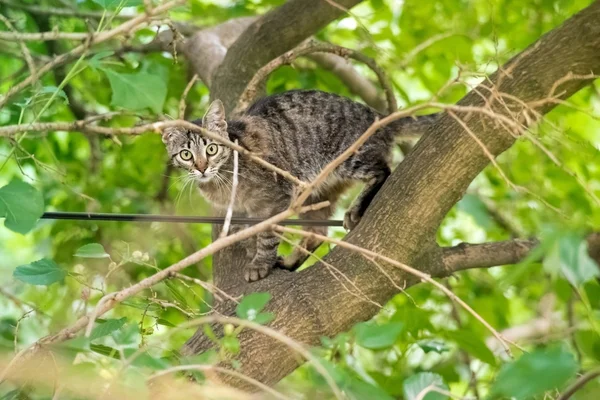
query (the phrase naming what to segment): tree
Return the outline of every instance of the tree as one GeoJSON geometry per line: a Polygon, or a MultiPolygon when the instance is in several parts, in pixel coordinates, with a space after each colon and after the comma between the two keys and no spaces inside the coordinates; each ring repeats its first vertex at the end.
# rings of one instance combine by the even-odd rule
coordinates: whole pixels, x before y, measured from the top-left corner
{"type": "MultiPolygon", "coordinates": [[[[213,260],[214,285],[229,298],[219,301],[216,309],[220,314],[246,317],[234,299],[245,294],[246,305],[275,318],[267,325],[293,341],[317,347],[322,340],[352,330],[358,344],[368,349],[389,348],[400,335],[400,323],[410,324],[399,311],[380,326],[358,323],[372,319],[393,296],[420,282],[443,278],[467,269],[519,263],[529,257],[536,263],[544,255],[544,270],[563,277],[556,282],[569,282],[589,310],[596,307],[587,298],[598,292],[593,279],[599,273],[590,258],[598,259],[599,239],[595,233],[583,241],[581,231],[545,236],[541,242],[517,238],[493,243],[440,247],[437,243],[439,229],[485,167],[492,163],[488,180],[500,180],[512,193],[521,193],[556,208],[554,199],[546,200],[508,178],[495,158],[515,144],[520,136],[545,149],[526,129],[542,120],[544,115],[595,80],[600,66],[600,3],[595,1],[547,33],[470,90],[454,106],[449,100],[459,98],[465,92],[441,93],[445,102],[436,99],[421,106],[440,109],[444,112],[398,166],[359,225],[316,265],[296,273],[280,271],[257,283],[247,284],[243,278],[247,242],[217,241],[222,226],[213,226],[214,244],[144,280],[131,276],[136,285],[103,297],[94,308],[70,326],[40,341],[43,345],[67,340],[84,327],[90,334],[93,320],[131,297],[218,250],[213,260]],[[381,337],[392,336],[392,343],[368,343],[381,337]],[[269,292],[270,300],[248,295],[269,292]]],[[[221,99],[231,113],[240,98],[249,95],[245,88],[267,63],[286,52],[280,63],[288,62],[303,49],[319,44],[301,42],[320,32],[331,21],[347,13],[359,1],[290,1],[260,16],[232,19],[210,28],[198,30],[185,25],[161,32],[148,44],[121,45],[122,52],[168,51],[185,57],[215,98],[221,99]],[[187,38],[179,37],[188,27],[192,34],[187,38]]],[[[237,372],[272,386],[298,367],[298,355],[284,342],[256,328],[232,332],[217,318],[210,330],[203,326],[185,345],[183,354],[197,354],[215,347],[215,342],[237,360],[237,372]]],[[[524,355],[501,370],[490,394],[525,397],[563,386],[578,368],[569,352],[551,348],[524,355]],[[564,366],[563,370],[541,369],[538,374],[556,374],[552,386],[530,382],[529,391],[515,393],[510,380],[542,362],[564,366]]],[[[111,104],[128,108],[162,110],[163,104],[153,95],[140,103],[140,97],[129,98],[122,88],[143,91],[151,80],[154,90],[167,92],[156,78],[166,75],[150,63],[134,74],[116,72],[99,62],[104,55],[98,52],[88,63],[105,73],[113,89],[111,104]]],[[[496,359],[478,337],[467,339],[469,331],[482,334],[480,322],[508,348],[509,343],[487,321],[490,313],[481,313],[481,307],[469,317],[468,329],[451,330],[443,334],[470,355],[464,356],[468,365],[473,356],[493,366],[496,359]]],[[[373,85],[339,56],[345,50],[338,48],[327,55],[312,55],[312,60],[322,66],[343,65],[338,77],[357,95],[376,108],[382,108],[381,96],[373,96],[373,85]]],[[[114,125],[105,131],[86,123],[66,127],[40,124],[0,128],[0,135],[12,137],[22,131],[80,130],[87,133],[92,154],[97,133],[114,133],[114,125]]],[[[61,85],[59,72],[53,97],[64,95],[75,117],[81,118],[72,107],[80,103],[70,87],[61,85]]],[[[94,43],[111,40],[113,36],[135,27],[133,20],[97,35],[94,43]]],[[[438,283],[436,287],[461,305],[466,305],[459,299],[477,286],[450,289],[438,283]]],[[[521,236],[497,211],[479,200],[474,207],[486,207],[486,216],[495,215],[505,231],[521,236]]],[[[577,190],[597,201],[595,190],[577,171],[571,175],[578,182],[577,190]]],[[[88,52],[87,42],[69,52],[56,66],[88,52]]],[[[169,2],[140,15],[139,23],[170,8],[169,2]]],[[[18,84],[5,90],[4,105],[23,89],[18,84]]],[[[568,226],[591,231],[597,225],[593,219],[568,226]]],[[[337,384],[361,399],[355,381],[346,385],[338,379],[337,384]]],[[[598,343],[592,315],[587,343],[598,343]]],[[[122,259],[143,264],[144,254],[130,254],[122,259]]],[[[563,173],[569,171],[549,149],[549,157],[563,173]]],[[[459,329],[465,316],[455,307],[453,314],[459,329]]],[[[253,386],[235,376],[224,375],[243,387],[253,386]]],[[[404,396],[410,398],[411,379],[404,380],[404,396]]],[[[112,250],[95,248],[93,256],[103,257],[112,250]]],[[[52,70],[43,66],[29,76],[35,77],[52,70]]],[[[327,345],[333,348],[349,341],[344,337],[327,345]]],[[[264,82],[258,82],[256,94],[264,91],[264,82]]],[[[385,380],[381,377],[373,381],[383,388],[385,380]]],[[[24,110],[31,106],[33,97],[26,99],[24,110]]],[[[46,106],[34,118],[43,118],[46,106]]],[[[595,210],[598,204],[590,203],[587,210],[595,210]]],[[[413,331],[406,340],[420,337],[413,331]]],[[[14,33],[12,37],[22,41],[26,38],[14,33]]],[[[170,294],[177,297],[177,290],[169,287],[170,294]]],[[[35,71],[35,67],[25,56],[29,68],[35,71]]],[[[470,388],[477,397],[478,384],[470,388]]],[[[270,227],[257,225],[253,232],[270,227]]],[[[427,381],[418,391],[434,382],[427,381]]],[[[31,6],[25,11],[37,14],[31,6]]],[[[408,305],[397,304],[396,311],[408,305]]]]}

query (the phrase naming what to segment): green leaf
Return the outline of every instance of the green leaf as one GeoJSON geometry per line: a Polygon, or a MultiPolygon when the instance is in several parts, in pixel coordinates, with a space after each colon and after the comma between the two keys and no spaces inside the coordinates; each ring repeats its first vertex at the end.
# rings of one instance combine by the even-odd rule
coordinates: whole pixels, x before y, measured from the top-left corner
{"type": "Polygon", "coordinates": [[[347,380],[349,381],[344,389],[345,392],[348,392],[349,398],[355,400],[361,400],[365,399],[374,400],[394,400],[394,398],[388,394],[381,388],[367,382],[354,378],[347,380]]]}
{"type": "Polygon", "coordinates": [[[95,344],[91,343],[90,346],[90,350],[96,353],[112,358],[119,360],[121,359],[120,354],[118,350],[114,348],[100,344],[95,344]]]}
{"type": "Polygon", "coordinates": [[[5,226],[9,229],[18,233],[24,234],[30,231],[44,212],[44,203],[42,195],[32,186],[16,179],[0,189],[0,218],[5,218],[5,226]]]}
{"type": "Polygon", "coordinates": [[[592,278],[600,276],[600,270],[597,264],[592,260],[588,254],[588,248],[586,240],[582,236],[572,233],[561,236],[555,240],[543,261],[544,269],[549,272],[554,274],[561,273],[573,286],[578,286],[592,278]]]}
{"type": "Polygon", "coordinates": [[[219,360],[219,356],[215,349],[210,349],[200,354],[181,358],[181,365],[193,365],[195,364],[200,365],[207,365],[216,364],[219,360]]]}
{"type": "Polygon", "coordinates": [[[62,97],[64,104],[69,104],[69,101],[67,96],[64,90],[57,88],[59,87],[53,86],[45,86],[40,90],[40,94],[53,94],[56,92],[58,97],[62,97]]]}
{"type": "Polygon", "coordinates": [[[103,69],[109,80],[112,91],[112,98],[111,103],[113,106],[120,107],[131,110],[141,110],[149,108],[156,113],[162,112],[163,107],[167,94],[167,86],[165,81],[159,77],[143,72],[132,74],[122,74],[109,69],[103,69]]]}
{"type": "Polygon", "coordinates": [[[258,315],[264,308],[271,298],[271,294],[266,292],[259,293],[252,293],[243,297],[243,298],[237,306],[236,309],[236,313],[239,318],[246,319],[250,321],[254,321],[258,315]]]}
{"type": "Polygon", "coordinates": [[[99,5],[105,9],[114,9],[124,7],[129,7],[138,6],[144,3],[142,0],[91,0],[95,3],[99,5]]]}
{"type": "Polygon", "coordinates": [[[357,343],[364,348],[376,350],[386,348],[391,346],[395,343],[403,329],[403,324],[399,322],[391,322],[384,325],[377,325],[372,322],[364,322],[356,325],[353,330],[355,334],[357,343]]]}
{"type": "Polygon", "coordinates": [[[536,395],[540,395],[547,391],[561,388],[569,379],[575,375],[578,369],[578,365],[573,355],[560,345],[550,348],[538,350],[531,353],[526,353],[517,360],[503,366],[498,374],[490,392],[493,397],[513,397],[517,399],[525,399],[536,395]]]}
{"type": "Polygon", "coordinates": [[[83,246],[78,249],[77,250],[74,255],[75,257],[90,258],[109,258],[110,255],[106,253],[104,248],[101,244],[95,243],[91,243],[83,246]]]}
{"type": "Polygon", "coordinates": [[[440,353],[440,354],[449,350],[448,346],[444,342],[437,340],[422,340],[417,343],[420,348],[426,353],[433,352],[440,353]]]}
{"type": "Polygon", "coordinates": [[[162,318],[158,318],[156,321],[158,325],[159,324],[165,326],[171,327],[175,327],[176,325],[167,320],[162,318]]]}
{"type": "Polygon", "coordinates": [[[23,282],[35,285],[42,285],[46,286],[63,280],[67,274],[65,270],[61,268],[53,261],[49,259],[43,258],[43,259],[24,265],[18,266],[13,273],[13,277],[23,282]]]}
{"type": "Polygon", "coordinates": [[[233,354],[238,354],[240,350],[240,345],[239,341],[236,337],[230,336],[226,336],[222,338],[221,345],[228,351],[233,354]]]}
{"type": "Polygon", "coordinates": [[[101,60],[114,54],[114,51],[101,51],[96,54],[92,57],[90,59],[88,62],[91,67],[93,68],[102,69],[101,60]]]}
{"type": "Polygon", "coordinates": [[[254,320],[254,322],[255,322],[262,325],[267,324],[273,320],[275,319],[275,314],[271,312],[264,312],[266,313],[261,313],[256,316],[254,320]]]}
{"type": "Polygon", "coordinates": [[[121,329],[126,322],[128,318],[124,317],[119,319],[109,319],[102,322],[97,321],[96,327],[92,331],[90,337],[90,341],[103,337],[110,334],[115,331],[121,329]]]}
{"type": "Polygon", "coordinates": [[[591,330],[578,330],[575,334],[575,339],[579,348],[582,353],[596,361],[600,361],[600,337],[595,331],[591,330]]]}
{"type": "MultiPolygon", "coordinates": [[[[427,372],[421,372],[405,380],[403,384],[403,391],[405,400],[413,400],[417,399],[422,391],[429,387],[433,386],[445,391],[449,391],[448,387],[444,382],[442,377],[438,374],[427,372]]],[[[420,398],[423,400],[444,400],[448,398],[448,396],[442,394],[434,391],[430,391],[423,397],[420,398]]]]}
{"type": "Polygon", "coordinates": [[[487,230],[493,228],[493,221],[489,214],[489,212],[487,208],[483,202],[478,196],[470,194],[466,194],[457,204],[457,208],[462,211],[471,215],[477,224],[481,227],[487,230]]]}
{"type": "Polygon", "coordinates": [[[471,332],[464,330],[452,332],[447,332],[445,336],[456,343],[459,347],[461,349],[467,352],[482,361],[491,365],[496,365],[496,360],[494,355],[489,348],[488,348],[483,340],[477,337],[471,332]]]}

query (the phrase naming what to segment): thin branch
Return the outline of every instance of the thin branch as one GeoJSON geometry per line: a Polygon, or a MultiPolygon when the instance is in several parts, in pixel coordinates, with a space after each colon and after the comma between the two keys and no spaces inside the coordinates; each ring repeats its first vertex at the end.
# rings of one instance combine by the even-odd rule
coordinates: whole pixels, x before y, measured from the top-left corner
{"type": "MultiPolygon", "coordinates": [[[[11,39],[17,41],[30,71],[31,75],[36,75],[36,68],[31,54],[27,46],[24,42],[22,38],[17,38],[11,39]]],[[[0,39],[3,39],[2,34],[6,33],[10,36],[19,36],[19,34],[13,26],[9,19],[4,16],[5,15],[0,14],[0,19],[7,27],[11,32],[0,32],[0,39]]]]}
{"type": "Polygon", "coordinates": [[[109,31],[99,33],[93,37],[93,43],[89,40],[68,52],[61,55],[53,59],[50,63],[46,64],[38,70],[36,74],[31,75],[17,85],[12,86],[0,101],[0,108],[4,107],[12,97],[35,82],[42,76],[56,67],[74,58],[82,55],[90,46],[104,42],[117,36],[123,34],[131,33],[144,27],[148,24],[151,18],[167,11],[172,8],[185,3],[185,0],[172,0],[155,8],[150,12],[138,16],[129,20],[109,31]]]}
{"type": "Polygon", "coordinates": [[[116,14],[109,14],[102,12],[72,10],[65,8],[50,7],[45,5],[43,6],[38,6],[14,2],[10,0],[0,0],[0,4],[4,4],[9,7],[23,10],[33,14],[36,14],[49,16],[72,17],[84,19],[86,18],[95,19],[100,19],[108,17],[115,19],[131,19],[136,16],[131,16],[116,14]]]}
{"type": "Polygon", "coordinates": [[[415,112],[428,106],[426,105],[418,105],[414,107],[393,113],[386,117],[380,120],[376,120],[358,139],[335,159],[325,166],[321,171],[304,189],[295,200],[294,204],[299,205],[304,203],[312,193],[315,188],[319,185],[340,165],[357,151],[377,130],[398,119],[412,115],[415,112]]]}
{"type": "MultiPolygon", "coordinates": [[[[222,231],[219,237],[223,237],[227,236],[231,222],[233,214],[233,209],[236,198],[237,193],[238,179],[238,152],[234,150],[233,153],[234,158],[233,163],[234,170],[233,171],[233,178],[230,197],[230,201],[227,210],[223,226],[222,231]]],[[[235,144],[237,144],[237,140],[236,138],[235,144]]]]}
{"type": "Polygon", "coordinates": [[[343,84],[348,88],[350,92],[359,97],[368,105],[374,109],[382,113],[386,113],[386,99],[380,93],[375,84],[372,83],[371,80],[364,76],[346,59],[337,55],[328,53],[314,53],[306,56],[312,60],[320,67],[331,72],[338,77],[343,84]]]}
{"type": "Polygon", "coordinates": [[[583,387],[589,382],[599,376],[600,376],[600,369],[594,369],[581,376],[578,380],[563,392],[557,400],[567,400],[583,387]]]}
{"type": "Polygon", "coordinates": [[[73,40],[80,41],[88,39],[90,35],[89,33],[69,32],[61,32],[57,31],[41,32],[32,33],[28,32],[10,32],[0,31],[0,39],[12,41],[12,40],[23,41],[41,41],[64,40],[73,40]]]}
{"type": "Polygon", "coordinates": [[[196,263],[220,250],[240,241],[247,239],[267,229],[290,216],[316,210],[328,206],[330,202],[323,202],[296,209],[290,208],[258,224],[223,238],[218,239],[209,245],[174,264],[142,280],[136,284],[120,291],[103,297],[94,310],[80,318],[72,325],[53,335],[42,338],[17,355],[0,375],[0,383],[4,380],[9,368],[28,352],[34,352],[43,344],[57,343],[74,337],[77,332],[92,324],[95,318],[100,317],[126,299],[139,293],[172,276],[176,273],[196,263]]]}
{"type": "Polygon", "coordinates": [[[310,238],[315,238],[325,242],[329,242],[346,249],[366,255],[375,259],[379,259],[392,265],[426,282],[430,283],[439,289],[451,299],[459,304],[491,332],[503,346],[507,354],[512,358],[512,353],[506,339],[482,317],[466,303],[443,285],[432,279],[430,275],[409,266],[400,262],[380,254],[353,244],[314,233],[281,226],[273,226],[273,230],[295,234],[310,238]]]}
{"type": "Polygon", "coordinates": [[[133,128],[117,128],[103,127],[90,124],[89,120],[78,120],[80,121],[68,122],[40,123],[14,125],[10,126],[0,127],[0,137],[10,137],[17,133],[31,131],[41,132],[56,131],[75,131],[93,133],[104,135],[117,135],[121,134],[130,135],[139,135],[144,133],[153,132],[160,133],[163,129],[171,127],[182,127],[197,132],[234,150],[256,162],[266,168],[275,172],[301,187],[305,187],[306,183],[298,179],[288,172],[267,162],[257,155],[219,135],[202,128],[188,121],[181,120],[161,121],[149,124],[137,126],[133,128]]]}
{"type": "Polygon", "coordinates": [[[183,365],[171,367],[155,373],[148,378],[147,381],[151,381],[160,377],[177,372],[194,370],[197,371],[206,372],[215,371],[222,374],[231,376],[240,380],[242,380],[271,395],[275,398],[282,400],[290,400],[291,398],[253,378],[233,370],[213,365],[191,364],[183,365]]]}
{"type": "Polygon", "coordinates": [[[240,113],[249,107],[249,106],[255,99],[260,91],[261,86],[272,72],[283,65],[289,64],[297,58],[303,56],[314,53],[331,53],[346,58],[352,58],[365,64],[376,74],[386,94],[388,115],[397,110],[397,105],[395,97],[393,93],[392,84],[384,70],[372,59],[354,50],[331,44],[318,42],[312,39],[294,49],[287,52],[268,63],[257,72],[250,81],[241,95],[233,114],[240,113]]]}
{"type": "MultiPolygon", "coordinates": [[[[270,337],[284,344],[306,359],[322,376],[332,390],[336,398],[341,400],[345,398],[342,394],[337,384],[329,372],[313,354],[302,344],[272,328],[257,323],[249,320],[242,319],[235,317],[229,317],[214,315],[210,315],[183,323],[168,332],[169,336],[189,328],[203,325],[209,323],[232,324],[240,327],[249,329],[270,337]]],[[[128,359],[128,362],[139,355],[143,352],[139,350],[128,359]]]]}
{"type": "Polygon", "coordinates": [[[185,119],[186,109],[186,105],[187,97],[190,91],[198,79],[199,78],[198,74],[194,74],[193,76],[188,83],[182,94],[179,104],[179,119],[185,119]]]}

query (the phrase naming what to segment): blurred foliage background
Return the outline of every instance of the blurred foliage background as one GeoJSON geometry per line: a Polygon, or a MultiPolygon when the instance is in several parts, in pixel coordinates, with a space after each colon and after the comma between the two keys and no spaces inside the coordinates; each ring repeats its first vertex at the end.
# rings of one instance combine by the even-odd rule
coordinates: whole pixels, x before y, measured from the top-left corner
{"type": "MultiPolygon", "coordinates": [[[[532,260],[518,265],[462,272],[445,283],[490,323],[529,351],[516,353],[516,361],[508,360],[483,326],[429,285],[420,285],[397,295],[375,319],[377,324],[358,324],[352,331],[335,338],[323,338],[322,347],[313,350],[352,399],[416,398],[420,390],[432,383],[460,397],[552,398],[581,372],[598,367],[600,359],[598,266],[587,256],[584,236],[600,228],[600,121],[600,86],[597,82],[551,112],[540,126],[498,159],[506,180],[495,166],[488,167],[472,184],[468,193],[448,215],[437,237],[441,245],[532,237],[542,237],[543,263],[532,260]]],[[[25,235],[0,225],[0,353],[10,354],[69,324],[93,308],[103,295],[129,286],[210,243],[211,226],[148,223],[87,222],[41,220],[25,235]],[[15,271],[38,260],[47,268],[60,270],[54,283],[35,285],[15,271]]],[[[462,81],[440,94],[440,101],[454,103],[498,66],[588,4],[589,0],[372,0],[363,2],[318,34],[320,39],[358,50],[375,59],[390,75],[401,107],[428,100],[452,79],[462,81]]],[[[31,184],[42,195],[45,211],[77,211],[211,215],[208,205],[192,187],[182,187],[177,173],[167,168],[167,157],[158,135],[102,137],[74,132],[28,133],[21,138],[0,140],[0,189],[15,179],[31,184]]],[[[128,126],[165,117],[177,118],[179,99],[191,75],[184,56],[165,52],[132,51],[155,38],[157,27],[140,30],[125,43],[116,39],[92,48],[86,56],[54,70],[0,111],[0,126],[31,122],[71,121],[98,114],[119,112],[102,126],[128,126]]],[[[122,355],[144,346],[146,358],[127,369],[121,379],[139,386],[140,370],[157,370],[178,362],[174,354],[192,331],[169,333],[175,325],[211,312],[212,295],[194,282],[172,278],[123,303],[97,324],[97,335],[88,343],[71,343],[71,357],[102,377],[119,375],[122,355]]],[[[1,0],[0,11],[19,32],[106,30],[120,22],[113,14],[130,15],[143,11],[142,0],[61,0],[17,3],[1,0]],[[24,5],[106,13],[103,18],[62,17],[29,12],[24,5]]],[[[277,0],[193,0],[169,13],[173,20],[207,28],[233,18],[263,14],[284,2],[277,0]]],[[[315,88],[353,97],[333,72],[321,69],[310,60],[302,59],[273,73],[267,85],[269,94],[297,88],[315,88]]],[[[293,398],[329,398],[331,394],[320,375],[305,365],[276,387],[293,398]]],[[[18,42],[0,39],[0,93],[6,92],[29,73],[18,42]]],[[[77,45],[72,41],[63,41],[26,43],[38,66],[77,45]]],[[[51,391],[5,384],[0,386],[0,398],[51,398],[51,391]]],[[[202,117],[210,92],[198,82],[188,96],[188,118],[202,117]]],[[[202,362],[214,362],[225,353],[236,354],[235,332],[227,342],[218,341],[221,351],[203,356],[202,362]]],[[[212,262],[209,258],[184,272],[190,277],[210,281],[212,262]]],[[[600,381],[594,380],[576,394],[578,400],[600,397],[600,381]]],[[[248,304],[260,309],[265,299],[250,298],[248,304]]],[[[426,400],[446,399],[446,394],[429,393],[426,400]]],[[[356,68],[376,82],[370,71],[358,64],[356,68]]],[[[330,234],[343,238],[343,230],[330,229],[330,234]]],[[[0,21],[0,30],[11,30],[0,21]]]]}

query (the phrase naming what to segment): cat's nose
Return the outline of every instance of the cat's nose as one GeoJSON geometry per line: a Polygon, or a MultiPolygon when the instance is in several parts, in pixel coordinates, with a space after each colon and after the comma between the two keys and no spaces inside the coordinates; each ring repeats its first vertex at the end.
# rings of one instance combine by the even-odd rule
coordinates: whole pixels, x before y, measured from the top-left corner
{"type": "Polygon", "coordinates": [[[207,167],[207,163],[200,160],[196,162],[196,168],[202,173],[204,173],[206,171],[207,167]]]}

